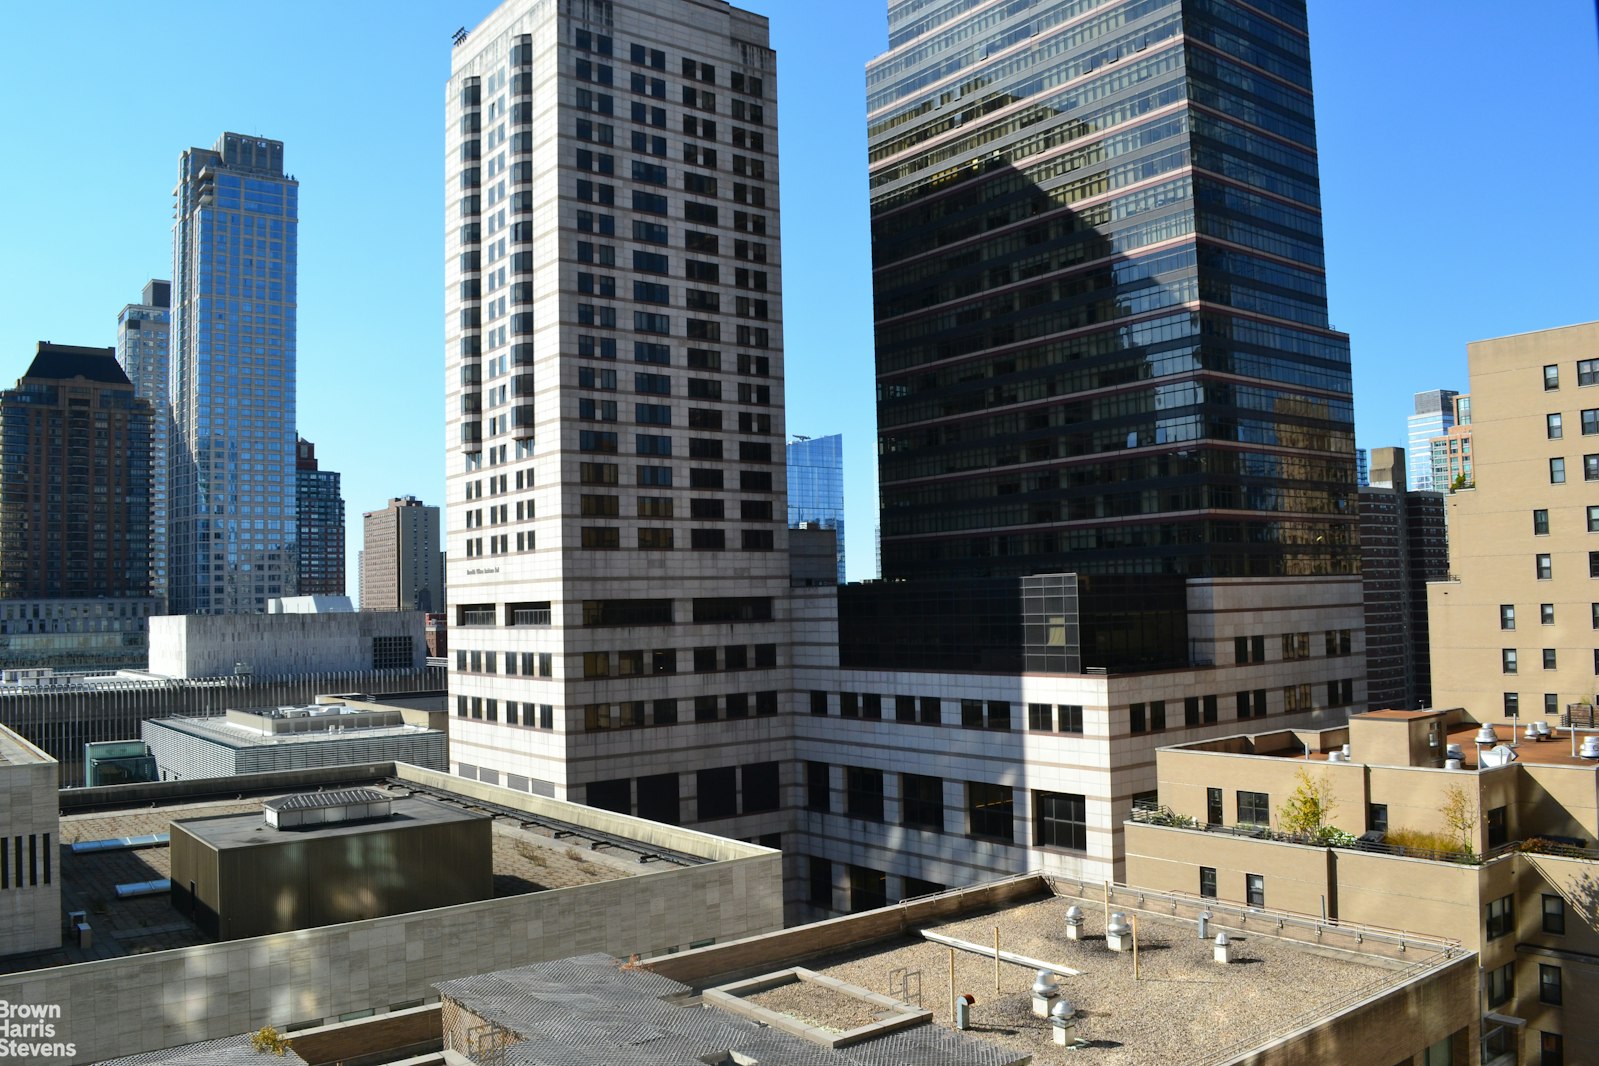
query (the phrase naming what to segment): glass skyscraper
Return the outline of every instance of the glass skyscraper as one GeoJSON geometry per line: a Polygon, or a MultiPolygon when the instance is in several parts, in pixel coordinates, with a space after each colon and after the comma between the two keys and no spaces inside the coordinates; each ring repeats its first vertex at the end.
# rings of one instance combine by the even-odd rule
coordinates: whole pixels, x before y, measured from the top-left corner
{"type": "Polygon", "coordinates": [[[1448,491],[1449,484],[1435,484],[1431,443],[1433,439],[1444,435],[1456,422],[1454,399],[1460,395],[1456,390],[1440,389],[1417,393],[1414,397],[1414,414],[1407,418],[1408,437],[1407,468],[1408,487],[1410,491],[1448,491]]]}
{"type": "Polygon", "coordinates": [[[263,612],[268,598],[296,592],[296,314],[297,182],[283,171],[283,142],[225,132],[212,149],[191,148],[181,155],[174,224],[173,337],[170,378],[169,605],[173,613],[263,612]]]}
{"type": "Polygon", "coordinates": [[[170,281],[152,279],[144,286],[140,303],[125,305],[118,316],[116,358],[140,398],[146,400],[152,408],[149,561],[150,589],[160,608],[164,608],[167,582],[167,519],[168,442],[170,415],[168,388],[171,318],[170,281]]]}
{"type": "Polygon", "coordinates": [[[787,445],[788,523],[791,528],[804,523],[815,523],[823,528],[837,531],[837,576],[841,585],[846,579],[842,435],[836,434],[817,438],[797,437],[787,445]]]}
{"type": "Polygon", "coordinates": [[[1011,575],[1061,570],[1221,577],[1339,575],[1358,570],[1349,340],[1328,326],[1306,6],[1292,0],[1053,0],[977,7],[968,0],[890,0],[890,50],[868,65],[868,119],[874,260],[883,576],[1011,575]]]}

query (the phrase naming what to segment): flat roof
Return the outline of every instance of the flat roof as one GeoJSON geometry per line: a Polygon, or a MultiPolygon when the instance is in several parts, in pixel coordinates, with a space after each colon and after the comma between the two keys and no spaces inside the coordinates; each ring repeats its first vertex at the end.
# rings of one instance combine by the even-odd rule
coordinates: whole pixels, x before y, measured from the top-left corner
{"type": "Polygon", "coordinates": [[[38,748],[19,734],[0,724],[0,765],[29,765],[52,764],[57,761],[38,748]]]}
{"type": "Polygon", "coordinates": [[[1371,720],[1398,720],[1411,721],[1441,716],[1446,712],[1441,709],[1413,710],[1389,709],[1381,709],[1352,715],[1351,719],[1357,718],[1371,720]]]}
{"type": "MultiPolygon", "coordinates": [[[[636,968],[605,956],[585,956],[437,984],[441,994],[519,1038],[504,1050],[504,1062],[518,1066],[654,1066],[654,1064],[721,1061],[730,1051],[738,1061],[804,1063],[818,1066],[902,1066],[906,1063],[1080,1065],[1089,1057],[1101,1066],[1226,1062],[1464,957],[1457,944],[1357,938],[1355,926],[1323,943],[1301,928],[1305,918],[1217,904],[1205,938],[1199,938],[1197,921],[1177,914],[1179,907],[1161,894],[1117,885],[1112,909],[1134,916],[1138,943],[1138,976],[1132,953],[1110,951],[1105,936],[1105,908],[1093,886],[1036,878],[1041,890],[1073,892],[920,922],[907,911],[903,934],[880,938],[890,926],[865,914],[818,924],[809,939],[794,929],[647,962],[636,968]],[[1074,1028],[1067,1035],[1087,1046],[1071,1048],[1054,1043],[1054,1025],[1032,1013],[1032,987],[1039,968],[1053,972],[1062,997],[1074,1007],[1074,1028]],[[952,1015],[952,994],[971,997],[970,1029],[957,1032],[952,1015]],[[1232,962],[1213,961],[1215,933],[1227,932],[1233,948],[1232,962]],[[1065,920],[1069,906],[1083,911],[1080,939],[1067,939],[1065,920]],[[715,970],[718,953],[726,953],[731,970],[715,970]],[[1279,917],[1298,925],[1275,936],[1279,917]],[[1001,958],[997,972],[993,949],[997,938],[1001,958]],[[851,923],[860,923],[860,937],[850,937],[851,923]]],[[[1182,914],[1198,914],[1198,904],[1214,902],[1183,898],[1182,914]]],[[[923,914],[948,914],[947,906],[923,914]]]]}
{"type": "MultiPolygon", "coordinates": [[[[444,733],[424,726],[404,724],[363,727],[347,727],[337,731],[319,729],[300,732],[265,733],[249,726],[228,721],[223,714],[194,717],[174,717],[146,720],[142,725],[169,729],[175,732],[235,749],[319,743],[332,743],[426,735],[444,733]]],[[[307,721],[341,724],[342,715],[329,715],[307,721]]],[[[352,710],[352,714],[371,713],[352,710]]]]}
{"type": "MultiPolygon", "coordinates": [[[[427,825],[481,821],[491,817],[486,814],[468,811],[420,797],[394,798],[379,794],[392,803],[390,816],[385,818],[277,829],[266,824],[263,814],[226,814],[208,817],[175,820],[172,824],[219,850],[243,847],[273,846],[321,838],[357,836],[397,831],[427,825]]],[[[282,799],[295,800],[299,797],[292,795],[282,799]]]]}
{"type": "MultiPolygon", "coordinates": [[[[232,818],[254,836],[283,835],[265,826],[263,806],[268,799],[302,793],[304,788],[187,802],[181,799],[154,808],[147,800],[127,809],[61,816],[56,868],[61,885],[63,912],[85,911],[92,931],[92,944],[87,950],[68,938],[58,950],[0,958],[0,973],[11,973],[214,942],[172,906],[168,894],[121,899],[115,894],[115,885],[170,878],[169,845],[74,854],[71,843],[168,832],[173,821],[187,821],[190,826],[232,818]]],[[[669,863],[640,864],[636,855],[593,848],[577,837],[555,838],[553,830],[501,817],[493,819],[493,897],[498,898],[589,884],[677,868],[669,863]]],[[[413,786],[393,781],[376,789],[395,804],[427,803],[474,818],[477,801],[455,794],[434,792],[429,800],[407,799],[413,786]]],[[[203,783],[220,792],[232,779],[217,779],[203,783]]],[[[383,823],[355,823],[357,830],[383,823]]]]}

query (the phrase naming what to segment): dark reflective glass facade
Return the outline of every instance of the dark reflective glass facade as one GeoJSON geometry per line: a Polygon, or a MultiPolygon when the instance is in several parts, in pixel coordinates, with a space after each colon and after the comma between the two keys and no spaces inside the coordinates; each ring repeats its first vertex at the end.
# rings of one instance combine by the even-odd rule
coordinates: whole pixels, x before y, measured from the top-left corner
{"type": "Polygon", "coordinates": [[[1328,328],[1305,6],[1284,0],[1044,0],[974,8],[961,0],[890,3],[891,50],[868,67],[883,568],[885,578],[1052,572],[1241,576],[1350,574],[1359,571],[1348,337],[1328,328]]]}
{"type": "Polygon", "coordinates": [[[960,578],[854,584],[839,587],[840,664],[845,668],[1008,673],[1081,673],[1086,669],[1104,669],[1118,673],[1189,665],[1185,583],[1181,576],[1149,576],[1042,574],[1021,578],[960,578]]]}

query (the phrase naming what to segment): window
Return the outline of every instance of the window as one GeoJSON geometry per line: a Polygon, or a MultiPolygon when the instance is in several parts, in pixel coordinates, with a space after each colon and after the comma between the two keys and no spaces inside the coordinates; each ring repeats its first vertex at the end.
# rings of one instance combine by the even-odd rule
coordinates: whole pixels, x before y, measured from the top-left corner
{"type": "Polygon", "coordinates": [[[1514,931],[1513,896],[1508,895],[1486,904],[1486,939],[1491,940],[1514,931]]]}
{"type": "Polygon", "coordinates": [[[894,699],[895,707],[895,721],[911,723],[916,722],[916,702],[915,697],[906,695],[896,695],[894,699]]]}
{"type": "Polygon", "coordinates": [[[976,782],[966,782],[968,825],[970,835],[999,840],[1009,843],[1014,841],[1014,797],[1012,788],[1007,785],[976,782]]]}
{"type": "Polygon", "coordinates": [[[1053,731],[1053,712],[1050,704],[1028,703],[1028,727],[1030,731],[1039,731],[1046,732],[1053,731]]]}
{"type": "Polygon", "coordinates": [[[1086,851],[1086,801],[1083,795],[1034,792],[1034,843],[1038,846],[1062,848],[1079,851],[1086,851]]]}
{"type": "Polygon", "coordinates": [[[828,694],[824,691],[811,691],[810,696],[810,714],[817,716],[825,716],[829,713],[828,708],[828,694]]]}
{"type": "Polygon", "coordinates": [[[1565,902],[1563,897],[1555,894],[1542,894],[1542,928],[1544,932],[1554,935],[1564,935],[1566,931],[1565,922],[1565,902]]]}
{"type": "Polygon", "coordinates": [[[776,761],[751,764],[742,767],[743,809],[745,814],[775,811],[780,808],[780,782],[779,765],[776,761]]]}
{"type": "Polygon", "coordinates": [[[881,871],[850,865],[849,874],[850,909],[853,914],[882,907],[887,905],[887,889],[886,874],[881,871]]]}
{"type": "Polygon", "coordinates": [[[883,821],[883,773],[880,769],[860,767],[845,767],[846,812],[849,816],[874,821],[883,821]]]}
{"type": "Polygon", "coordinates": [[[1519,716],[1519,693],[1515,692],[1505,692],[1503,695],[1503,703],[1504,713],[1507,718],[1513,718],[1519,716]]]}
{"type": "Polygon", "coordinates": [[[1388,804],[1370,803],[1368,810],[1368,831],[1386,833],[1388,828],[1388,804]]]}
{"type": "Polygon", "coordinates": [[[1265,793],[1239,790],[1237,794],[1237,823],[1241,825],[1270,825],[1270,811],[1269,794],[1265,793]]]}
{"type": "Polygon", "coordinates": [[[1547,715],[1555,715],[1559,713],[1559,708],[1558,695],[1553,693],[1544,693],[1544,713],[1547,715]]]}
{"type": "Polygon", "coordinates": [[[1560,966],[1547,964],[1539,964],[1539,997],[1541,1003],[1560,1006],[1563,1002],[1562,971],[1560,966]]]}
{"type": "Polygon", "coordinates": [[[829,910],[833,909],[833,874],[831,861],[823,858],[809,857],[808,901],[811,905],[829,910]]]}
{"type": "Polygon", "coordinates": [[[1514,989],[1514,963],[1508,963],[1487,973],[1486,977],[1488,1006],[1492,1008],[1503,1004],[1512,998],[1514,989]]]}
{"type": "Polygon", "coordinates": [[[1589,573],[1591,578],[1599,577],[1599,551],[1591,551],[1588,553],[1589,573]]]}
{"type": "Polygon", "coordinates": [[[1199,895],[1203,898],[1217,898],[1217,873],[1215,868],[1200,866],[1199,871],[1199,895]]]}
{"type": "Polygon", "coordinates": [[[1538,554],[1535,559],[1536,576],[1538,580],[1552,580],[1552,558],[1550,554],[1538,554]]]}
{"type": "Polygon", "coordinates": [[[1259,874],[1247,873],[1245,877],[1246,885],[1246,901],[1248,905],[1255,907],[1265,907],[1264,876],[1259,874]]]}
{"type": "Polygon", "coordinates": [[[1500,624],[1501,630],[1512,630],[1516,629],[1515,609],[1514,605],[1504,604],[1499,606],[1500,624]]]}
{"type": "MultiPolygon", "coordinates": [[[[929,724],[938,725],[942,724],[941,701],[940,697],[924,696],[919,698],[919,721],[923,724],[929,724]]],[[[1599,605],[1596,605],[1596,617],[1599,617],[1599,605]]],[[[1599,628],[1599,622],[1596,622],[1596,628],[1599,628]]]]}
{"type": "Polygon", "coordinates": [[[1486,815],[1487,844],[1490,849],[1507,843],[1508,837],[1506,807],[1500,806],[1487,810],[1486,815]]]}
{"type": "Polygon", "coordinates": [[[1554,604],[1540,604],[1540,623],[1543,625],[1554,625],[1554,604]]]}
{"type": "Polygon", "coordinates": [[[904,825],[940,832],[944,832],[943,782],[941,778],[914,774],[901,774],[902,805],[902,821],[904,825]]]}
{"type": "MultiPolygon", "coordinates": [[[[1546,439],[1559,439],[1563,436],[1562,416],[1558,413],[1551,413],[1546,415],[1546,439]]],[[[1584,423],[1584,432],[1587,432],[1586,417],[1584,423]]]]}
{"type": "Polygon", "coordinates": [[[982,729],[984,720],[983,709],[983,701],[962,699],[961,704],[961,724],[963,728],[974,729],[982,729]]]}
{"type": "Polygon", "coordinates": [[[1565,470],[1565,462],[1564,458],[1551,458],[1549,461],[1549,480],[1551,484],[1564,484],[1566,479],[1565,470]]]}
{"type": "Polygon", "coordinates": [[[1011,707],[1008,701],[989,700],[986,704],[986,728],[993,730],[1008,731],[1012,729],[1012,722],[1011,707]]]}
{"type": "Polygon", "coordinates": [[[1557,654],[1556,649],[1546,648],[1542,650],[1542,665],[1544,670],[1552,670],[1556,669],[1557,654]]]}
{"type": "Polygon", "coordinates": [[[1518,654],[1516,649],[1502,649],[1501,655],[1502,665],[1502,672],[1506,674],[1515,674],[1518,670],[1518,654]]]}
{"type": "Polygon", "coordinates": [[[1563,1043],[1563,1034],[1548,1032],[1539,1032],[1539,1039],[1540,1056],[1538,1066],[1564,1066],[1563,1043]]]}
{"type": "Polygon", "coordinates": [[[732,816],[737,814],[736,770],[732,767],[698,770],[696,776],[699,821],[732,816]]]}
{"type": "Polygon", "coordinates": [[[1599,359],[1577,361],[1578,386],[1586,386],[1599,384],[1599,359]]]}
{"type": "Polygon", "coordinates": [[[806,808],[813,811],[824,812],[830,811],[830,767],[825,762],[807,761],[805,765],[806,808]]]}
{"type": "Polygon", "coordinates": [[[1544,387],[1547,392],[1559,389],[1559,369],[1558,365],[1547,365],[1543,367],[1544,387]]]}
{"type": "Polygon", "coordinates": [[[1547,535],[1549,532],[1549,524],[1548,511],[1545,509],[1535,509],[1533,512],[1533,531],[1534,535],[1547,535]]]}
{"type": "Polygon", "coordinates": [[[1582,410],[1580,414],[1581,422],[1581,430],[1583,435],[1592,435],[1599,434],[1599,409],[1582,410]]]}
{"type": "Polygon", "coordinates": [[[1599,454],[1589,454],[1583,456],[1584,472],[1584,478],[1588,481],[1594,481],[1599,480],[1599,454]]]}
{"type": "MultiPolygon", "coordinates": [[[[1057,705],[1059,731],[1063,733],[1080,734],[1084,733],[1083,718],[1083,708],[1079,705],[1057,705]]],[[[1214,700],[1214,696],[1209,698],[1214,700]]]]}

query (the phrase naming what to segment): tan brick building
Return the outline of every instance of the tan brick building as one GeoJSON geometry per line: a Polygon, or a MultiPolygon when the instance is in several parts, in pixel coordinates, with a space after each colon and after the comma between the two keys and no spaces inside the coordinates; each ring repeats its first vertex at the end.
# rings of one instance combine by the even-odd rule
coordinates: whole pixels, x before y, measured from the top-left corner
{"type": "Polygon", "coordinates": [[[1599,1012],[1599,858],[1594,759],[1581,758],[1578,738],[1558,729],[1552,741],[1518,740],[1513,750],[1508,726],[1491,729],[1493,741],[1459,711],[1378,711],[1352,717],[1347,727],[1316,732],[1284,730],[1163,749],[1156,755],[1161,812],[1140,812],[1125,827],[1128,885],[1313,916],[1328,928],[1354,922],[1414,935],[1450,938],[1478,956],[1483,1063],[1588,1062],[1579,1022],[1599,1012]],[[1350,834],[1332,840],[1284,831],[1284,807],[1291,798],[1304,795],[1307,777],[1328,808],[1323,823],[1350,834]],[[1515,759],[1498,766],[1495,748],[1513,751],[1515,759]]]}
{"type": "Polygon", "coordinates": [[[1552,723],[1573,704],[1591,704],[1599,687],[1599,395],[1599,322],[1477,342],[1468,346],[1475,474],[1474,487],[1453,492],[1448,499],[1452,580],[1429,587],[1435,706],[1462,706],[1477,720],[1544,717],[1552,723]]]}

